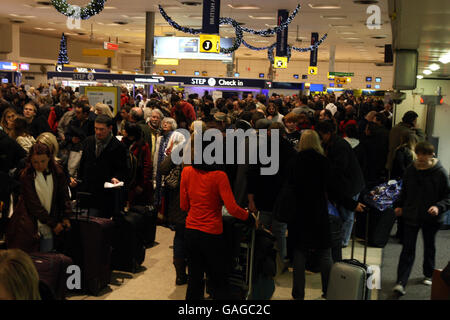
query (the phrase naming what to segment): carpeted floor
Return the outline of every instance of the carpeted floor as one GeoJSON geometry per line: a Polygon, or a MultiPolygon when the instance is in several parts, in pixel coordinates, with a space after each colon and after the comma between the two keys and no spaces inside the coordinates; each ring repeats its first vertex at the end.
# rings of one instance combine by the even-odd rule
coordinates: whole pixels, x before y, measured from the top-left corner
{"type": "MultiPolygon", "coordinates": [[[[378,300],[430,300],[431,290],[431,286],[422,285],[423,275],[422,271],[423,255],[423,242],[422,235],[419,233],[416,249],[416,256],[413,268],[406,290],[406,295],[399,297],[392,292],[392,288],[394,287],[396,280],[398,262],[402,247],[395,238],[391,238],[383,251],[382,267],[381,268],[382,286],[378,300]]],[[[437,235],[436,240],[436,256],[435,269],[442,269],[446,266],[450,259],[450,230],[440,230],[437,235]]]]}

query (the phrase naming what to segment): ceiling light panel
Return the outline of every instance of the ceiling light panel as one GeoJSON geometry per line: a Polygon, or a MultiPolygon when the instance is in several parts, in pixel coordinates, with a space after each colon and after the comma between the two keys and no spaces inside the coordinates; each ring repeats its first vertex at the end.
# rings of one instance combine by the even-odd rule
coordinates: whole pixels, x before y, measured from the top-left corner
{"type": "Polygon", "coordinates": [[[321,18],[325,19],[334,20],[343,20],[347,18],[347,16],[323,16],[322,14],[321,18]]]}
{"type": "Polygon", "coordinates": [[[271,16],[256,16],[250,15],[248,16],[252,19],[259,20],[275,20],[278,18],[271,16]]]}
{"type": "Polygon", "coordinates": [[[325,9],[323,10],[330,9],[341,9],[341,6],[337,4],[314,4],[308,3],[309,7],[313,9],[325,9]]]}
{"type": "Polygon", "coordinates": [[[242,10],[257,10],[262,9],[258,6],[254,5],[238,5],[228,4],[229,7],[233,9],[242,10]]]}

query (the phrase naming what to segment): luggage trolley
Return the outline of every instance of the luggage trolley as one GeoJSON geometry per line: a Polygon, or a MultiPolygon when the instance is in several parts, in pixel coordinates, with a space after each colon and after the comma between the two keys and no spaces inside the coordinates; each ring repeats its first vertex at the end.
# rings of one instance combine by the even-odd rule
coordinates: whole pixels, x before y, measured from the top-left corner
{"type": "Polygon", "coordinates": [[[230,284],[240,288],[245,292],[245,300],[249,300],[252,291],[253,275],[254,256],[255,240],[255,228],[251,228],[250,234],[245,236],[240,243],[240,249],[239,256],[235,258],[233,266],[228,278],[230,284]]]}
{"type": "Polygon", "coordinates": [[[239,290],[239,294],[233,297],[241,299],[249,300],[252,290],[254,264],[255,234],[255,228],[246,226],[236,218],[232,217],[225,213],[224,216],[224,220],[228,220],[227,241],[232,242],[240,242],[238,244],[234,243],[235,247],[230,243],[228,243],[228,247],[230,255],[228,263],[230,263],[228,276],[228,280],[232,292],[235,292],[235,289],[239,290]],[[235,238],[239,236],[239,240],[235,238]]]}

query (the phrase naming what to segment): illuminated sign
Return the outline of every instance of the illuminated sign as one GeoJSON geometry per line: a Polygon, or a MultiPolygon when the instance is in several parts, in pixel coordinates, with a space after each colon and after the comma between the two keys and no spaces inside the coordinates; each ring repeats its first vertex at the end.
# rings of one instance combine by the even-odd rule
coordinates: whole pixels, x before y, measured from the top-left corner
{"type": "Polygon", "coordinates": [[[20,66],[16,63],[12,62],[0,62],[0,70],[11,71],[18,71],[19,67],[20,66]]]}
{"type": "Polygon", "coordinates": [[[204,34],[200,35],[200,52],[207,53],[220,53],[220,36],[218,35],[213,35],[204,34]]]}
{"type": "Polygon", "coordinates": [[[274,59],[274,68],[281,68],[286,69],[287,67],[287,57],[277,57],[277,55],[274,59]]]}
{"type": "Polygon", "coordinates": [[[21,63],[20,62],[19,69],[22,71],[28,71],[30,70],[30,66],[29,64],[21,63]]]}
{"type": "Polygon", "coordinates": [[[318,73],[318,67],[313,66],[309,66],[311,67],[308,67],[308,74],[313,75],[317,75],[318,73]]]}
{"type": "Polygon", "coordinates": [[[104,42],[104,49],[107,50],[112,50],[117,51],[119,49],[119,45],[117,44],[112,43],[108,42],[104,42]]]}

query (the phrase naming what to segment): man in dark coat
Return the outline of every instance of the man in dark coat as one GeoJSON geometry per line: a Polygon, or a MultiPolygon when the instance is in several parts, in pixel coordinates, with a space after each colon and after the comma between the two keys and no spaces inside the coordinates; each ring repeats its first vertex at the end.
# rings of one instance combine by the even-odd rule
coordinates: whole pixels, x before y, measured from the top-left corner
{"type": "MultiPolygon", "coordinates": [[[[331,121],[321,121],[316,125],[316,129],[321,137],[326,155],[330,161],[331,169],[331,179],[332,189],[337,193],[336,198],[341,199],[353,199],[355,208],[360,206],[357,202],[360,193],[364,188],[365,184],[363,174],[358,162],[358,160],[349,143],[335,134],[335,124],[331,121]]],[[[343,205],[338,207],[343,223],[343,246],[346,247],[350,239],[354,220],[354,211],[348,210],[343,205]]]]}
{"type": "Polygon", "coordinates": [[[10,194],[14,191],[18,191],[20,184],[9,175],[9,171],[14,168],[17,168],[27,155],[25,151],[16,141],[12,139],[0,128],[0,202],[3,202],[3,207],[0,213],[0,238],[2,235],[7,221],[10,205],[10,194]]]}
{"type": "Polygon", "coordinates": [[[366,134],[365,136],[361,138],[361,148],[366,160],[363,168],[363,172],[367,187],[369,189],[385,181],[386,181],[387,175],[385,167],[388,152],[389,136],[389,132],[382,124],[380,125],[374,122],[369,122],[365,130],[366,134]]]}
{"type": "Polygon", "coordinates": [[[96,209],[92,214],[108,218],[112,216],[117,208],[118,203],[113,199],[117,199],[118,193],[104,188],[105,182],[116,184],[125,180],[128,173],[127,166],[127,151],[125,145],[119,142],[112,134],[112,119],[105,115],[99,115],[95,121],[95,135],[87,138],[84,143],[83,153],[80,163],[79,176],[81,180],[80,191],[92,193],[92,198],[91,207],[96,209]]]}

